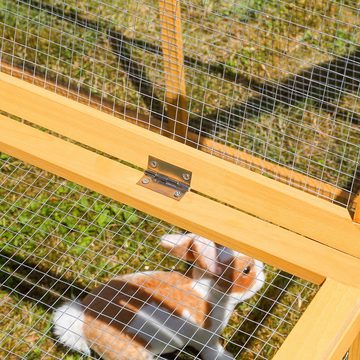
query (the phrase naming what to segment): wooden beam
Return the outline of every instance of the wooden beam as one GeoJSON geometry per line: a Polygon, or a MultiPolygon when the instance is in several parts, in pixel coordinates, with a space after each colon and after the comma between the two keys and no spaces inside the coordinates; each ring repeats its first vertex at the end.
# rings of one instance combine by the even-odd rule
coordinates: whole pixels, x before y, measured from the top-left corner
{"type": "Polygon", "coordinates": [[[20,117],[72,139],[143,168],[147,166],[148,155],[152,155],[193,172],[191,187],[195,190],[229,204],[265,220],[360,258],[360,227],[354,224],[347,210],[318,198],[222,160],[138,127],[91,108],[9,76],[0,73],[0,109],[20,117]]]}
{"type": "MultiPolygon", "coordinates": [[[[260,170],[273,176],[276,180],[290,185],[301,190],[321,197],[330,201],[335,200],[339,203],[346,205],[350,200],[356,205],[357,198],[351,200],[351,192],[313,178],[309,176],[285,167],[257,157],[245,152],[218,142],[204,136],[199,135],[189,131],[187,137],[188,139],[187,144],[197,148],[214,156],[219,157],[243,167],[253,170],[260,170]]],[[[82,103],[123,119],[157,133],[161,133],[161,121],[153,117],[149,114],[145,114],[138,111],[132,111],[128,108],[124,108],[93,93],[89,94],[83,87],[76,86],[72,86],[73,84],[62,85],[58,79],[56,83],[48,79],[44,80],[40,71],[36,72],[21,68],[2,62],[0,66],[1,71],[5,73],[69,98],[78,102],[82,103]]]]}
{"type": "MultiPolygon", "coordinates": [[[[200,140],[200,149],[203,151],[237,164],[248,169],[262,172],[273,177],[276,180],[311,194],[319,196],[328,201],[336,201],[337,203],[346,205],[349,201],[355,204],[358,202],[356,198],[352,196],[351,192],[313,178],[307,175],[298,172],[292,169],[276,164],[264,159],[260,158],[239,150],[214,141],[212,139],[201,137],[200,140]]],[[[190,134],[190,138],[192,138],[191,133],[190,134]]]]}
{"type": "Polygon", "coordinates": [[[316,360],[341,360],[359,332],[360,330],[360,289],[347,286],[339,283],[331,279],[327,279],[321,288],[287,338],[284,343],[276,354],[273,360],[303,360],[307,359],[316,360]]]}
{"type": "Polygon", "coordinates": [[[360,358],[360,333],[359,333],[354,341],[351,346],[349,350],[349,353],[348,360],[359,360],[360,358]]]}
{"type": "Polygon", "coordinates": [[[355,209],[354,218],[353,217],[354,222],[358,223],[360,224],[360,195],[358,195],[357,198],[358,199],[356,205],[355,209]]]}
{"type": "Polygon", "coordinates": [[[88,150],[6,117],[0,115],[0,150],[14,157],[98,192],[113,199],[129,205],[172,224],[209,238],[219,243],[258,258],[269,264],[318,284],[328,277],[332,277],[338,281],[360,287],[360,261],[356,258],[284,229],[192,192],[187,193],[181,201],[176,201],[142,187],[135,185],[142,175],[141,171],[114,161],[88,150]]]}
{"type": "Polygon", "coordinates": [[[186,110],[186,98],[185,79],[183,59],[184,59],[183,48],[180,2],[179,0],[159,0],[162,47],[166,91],[165,96],[167,107],[168,124],[167,129],[164,133],[168,136],[182,142],[186,142],[188,127],[188,114],[186,110]]]}
{"type": "Polygon", "coordinates": [[[358,167],[356,172],[355,175],[352,188],[353,192],[356,193],[355,200],[352,205],[353,205],[354,210],[354,214],[353,218],[354,222],[360,224],[360,164],[358,164],[358,167]]]}

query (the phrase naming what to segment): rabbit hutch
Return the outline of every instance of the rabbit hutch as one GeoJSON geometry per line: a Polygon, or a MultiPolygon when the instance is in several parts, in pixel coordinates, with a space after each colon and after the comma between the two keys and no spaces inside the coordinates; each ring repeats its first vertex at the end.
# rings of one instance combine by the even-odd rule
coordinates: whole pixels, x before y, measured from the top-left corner
{"type": "Polygon", "coordinates": [[[138,359],[221,360],[240,359],[311,360],[360,359],[360,50],[359,3],[353,0],[83,0],[0,0],[0,359],[138,359]]]}

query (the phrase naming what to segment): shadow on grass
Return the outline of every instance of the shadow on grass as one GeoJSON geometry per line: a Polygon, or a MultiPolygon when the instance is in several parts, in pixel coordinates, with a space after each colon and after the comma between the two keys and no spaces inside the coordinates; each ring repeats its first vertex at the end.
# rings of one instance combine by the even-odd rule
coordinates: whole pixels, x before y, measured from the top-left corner
{"type": "Polygon", "coordinates": [[[245,320],[231,340],[231,351],[236,353],[244,349],[251,349],[253,344],[256,340],[256,333],[264,324],[281,300],[281,299],[286,292],[293,279],[292,275],[287,273],[284,271],[280,271],[268,286],[268,287],[257,303],[255,308],[247,315],[245,320]]]}
{"type": "MultiPolygon", "coordinates": [[[[63,302],[70,299],[81,298],[86,295],[89,291],[79,282],[75,279],[65,279],[55,273],[50,268],[45,268],[37,261],[33,260],[29,257],[24,257],[2,251],[0,253],[0,281],[1,287],[10,293],[15,293],[25,300],[33,302],[37,306],[41,307],[47,310],[52,311],[63,302]]],[[[288,274],[281,272],[275,279],[264,294],[259,302],[246,319],[232,341],[237,343],[241,347],[246,346],[247,348],[251,347],[251,342],[256,332],[261,326],[275,306],[291,281],[288,274]]],[[[179,359],[179,353],[163,355],[163,359],[179,359]]],[[[195,351],[190,348],[186,348],[187,353],[193,354],[194,358],[198,358],[195,351]]]]}
{"type": "Polygon", "coordinates": [[[158,96],[156,94],[156,90],[154,85],[146,74],[146,68],[144,64],[134,60],[131,54],[131,49],[123,34],[109,29],[109,34],[108,38],[113,52],[116,54],[123,69],[128,75],[129,79],[132,83],[133,87],[141,96],[144,102],[149,110],[152,117],[159,119],[163,121],[167,119],[164,119],[166,110],[164,102],[160,101],[158,96]]]}
{"type": "Polygon", "coordinates": [[[36,261],[29,257],[25,258],[21,256],[0,250],[0,285],[9,291],[17,293],[28,300],[34,301],[38,305],[48,309],[52,309],[64,301],[82,296],[86,290],[84,286],[75,280],[70,283],[50,269],[46,269],[41,265],[41,261],[36,261]]]}
{"type": "MultiPolygon", "coordinates": [[[[234,104],[227,108],[218,109],[212,114],[208,115],[206,119],[202,119],[205,128],[214,129],[214,123],[218,127],[238,129],[244,119],[257,118],[262,114],[272,114],[278,106],[286,106],[290,107],[306,100],[311,102],[319,108],[339,118],[355,125],[360,125],[360,117],[357,112],[341,108],[332,102],[351,92],[356,93],[360,86],[360,48],[346,56],[339,56],[330,61],[314,65],[280,82],[272,80],[257,84],[253,88],[258,94],[239,104],[234,104]]],[[[201,122],[194,116],[192,122],[201,122]]]]}
{"type": "MultiPolygon", "coordinates": [[[[109,41],[114,51],[118,56],[124,71],[129,74],[129,78],[133,83],[135,89],[139,89],[139,93],[145,96],[144,100],[151,110],[153,106],[155,115],[163,114],[163,104],[156,96],[153,90],[153,86],[146,76],[146,71],[143,64],[133,59],[131,55],[131,48],[135,48],[146,51],[155,55],[162,55],[162,47],[143,40],[129,37],[121,33],[112,25],[104,21],[98,20],[91,20],[86,17],[81,15],[78,11],[68,10],[52,4],[46,4],[37,0],[23,0],[22,2],[31,6],[32,9],[46,12],[47,14],[69,22],[80,27],[106,33],[109,37],[109,41]],[[154,103],[150,103],[147,98],[149,95],[154,103]]],[[[243,75],[239,72],[234,70],[224,63],[205,63],[197,59],[185,55],[184,60],[185,65],[195,67],[199,70],[215,74],[220,74],[223,79],[248,87],[256,86],[257,82],[243,75]]]]}
{"type": "MultiPolygon", "coordinates": [[[[333,102],[349,92],[357,92],[360,85],[360,49],[356,50],[345,56],[339,56],[330,61],[314,65],[282,81],[271,80],[261,82],[245,76],[222,63],[204,63],[197,59],[185,55],[184,62],[186,66],[195,66],[199,71],[216,74],[223,79],[240,84],[249,89],[255,91],[255,95],[251,96],[245,101],[226,108],[220,108],[205,117],[192,113],[190,120],[190,126],[195,131],[206,137],[217,132],[220,128],[238,129],[244,119],[257,118],[262,114],[272,114],[278,106],[294,106],[298,103],[307,100],[311,101],[319,108],[349,123],[360,125],[360,117],[358,113],[349,109],[341,109],[333,102]]],[[[35,0],[22,0],[36,10],[44,11],[48,14],[81,27],[106,33],[113,52],[118,58],[120,64],[132,83],[134,88],[142,97],[152,116],[166,123],[165,108],[164,102],[157,96],[155,86],[148,77],[145,65],[140,61],[135,60],[132,55],[132,48],[142,49],[154,54],[161,55],[162,51],[160,46],[154,45],[146,41],[128,37],[116,30],[113,25],[99,19],[91,20],[82,15],[77,11],[69,10],[35,0]]]]}
{"type": "MultiPolygon", "coordinates": [[[[25,300],[32,302],[37,306],[51,312],[65,301],[77,298],[81,298],[90,292],[81,283],[73,279],[70,281],[64,279],[50,269],[45,269],[40,263],[30,259],[3,251],[0,251],[0,287],[8,292],[10,295],[14,293],[19,297],[25,300]]],[[[176,358],[177,353],[163,355],[161,359],[172,360],[176,358]]],[[[62,348],[64,346],[58,345],[62,348]]]]}
{"type": "MultiPolygon", "coordinates": [[[[354,213],[354,209],[350,209],[355,206],[354,205],[358,194],[360,194],[360,165],[359,163],[355,169],[354,174],[350,179],[345,186],[334,200],[337,201],[347,207],[350,213],[351,217],[353,217],[354,213]],[[344,202],[344,199],[348,199],[347,202],[348,203],[344,202]]],[[[357,200],[360,201],[360,199],[357,200]]]]}

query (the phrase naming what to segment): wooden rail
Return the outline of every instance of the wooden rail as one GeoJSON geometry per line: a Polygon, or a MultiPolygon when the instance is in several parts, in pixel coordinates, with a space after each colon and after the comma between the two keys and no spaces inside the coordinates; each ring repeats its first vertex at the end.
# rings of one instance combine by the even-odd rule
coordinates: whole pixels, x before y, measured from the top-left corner
{"type": "Polygon", "coordinates": [[[353,218],[354,222],[355,222],[360,224],[360,191],[359,193],[356,197],[355,206],[354,216],[353,218]]]}
{"type": "MultiPolygon", "coordinates": [[[[359,332],[360,330],[360,289],[343,285],[331,279],[327,279],[308,307],[279,350],[275,355],[274,360],[341,360],[359,332]]],[[[359,360],[358,356],[350,360],[359,360]]],[[[358,349],[354,349],[359,356],[358,349]]]]}
{"type": "Polygon", "coordinates": [[[360,225],[360,164],[358,164],[358,167],[356,172],[355,177],[353,184],[353,192],[357,193],[354,203],[354,216],[353,218],[354,222],[359,223],[360,225]]]}
{"type": "MultiPolygon", "coordinates": [[[[190,169],[193,173],[193,188],[261,218],[257,218],[193,192],[188,193],[180,203],[134,185],[141,176],[141,172],[78,146],[0,115],[0,150],[31,164],[75,182],[183,228],[210,238],[219,243],[247,253],[277,267],[318,284],[324,282],[320,290],[275,356],[274,360],[340,360],[350,346],[349,360],[360,360],[360,234],[359,227],[353,225],[346,210],[283,185],[192,150],[118,121],[109,116],[40,89],[28,86],[0,74],[0,109],[141,167],[145,167],[148,154],[190,169]]],[[[160,123],[154,124],[150,116],[126,113],[125,120],[142,124],[181,142],[199,144],[202,150],[234,162],[241,160],[250,166],[264,168],[282,181],[290,179],[294,185],[306,191],[316,191],[331,199],[346,199],[350,194],[306,176],[188,132],[188,114],[186,110],[186,99],[179,0],[159,0],[165,76],[168,128],[162,132],[160,123]]],[[[360,200],[355,208],[354,221],[360,222],[360,200]]]]}
{"type": "Polygon", "coordinates": [[[0,150],[14,157],[98,192],[115,200],[129,205],[156,217],[192,232],[205,236],[219,243],[258,258],[265,262],[310,281],[319,284],[329,277],[345,284],[360,287],[360,261],[356,258],[307,238],[239,211],[193,192],[187,193],[182,200],[178,202],[139,186],[135,185],[142,175],[140,171],[63,140],[4,116],[0,116],[0,150]]]}
{"type": "Polygon", "coordinates": [[[4,74],[0,74],[0,96],[2,100],[0,109],[25,119],[60,134],[143,168],[147,166],[148,155],[152,155],[193,172],[192,189],[229,204],[265,220],[360,258],[360,227],[353,223],[347,210],[338,206],[245,169],[143,129],[53,93],[4,74]]]}
{"type": "Polygon", "coordinates": [[[359,360],[360,358],[360,333],[359,333],[354,341],[351,346],[349,350],[349,355],[348,360],[359,360]]]}
{"type": "MultiPolygon", "coordinates": [[[[219,157],[253,170],[260,169],[266,173],[271,175],[278,181],[285,183],[309,193],[318,195],[326,200],[336,200],[338,203],[347,204],[351,197],[351,191],[344,190],[282,166],[260,158],[239,150],[214,141],[211,139],[194,133],[190,131],[187,135],[187,144],[209,153],[214,156],[219,157]]],[[[41,73],[34,73],[22,68],[17,68],[11,65],[1,62],[0,67],[1,71],[12,76],[59,94],[76,101],[116,116],[157,133],[161,131],[161,123],[159,119],[154,118],[147,114],[127,109],[108,101],[93,94],[90,95],[84,88],[78,88],[71,84],[61,85],[58,80],[56,83],[48,79],[44,80],[41,73]]],[[[353,199],[355,208],[357,199],[353,199]]]]}

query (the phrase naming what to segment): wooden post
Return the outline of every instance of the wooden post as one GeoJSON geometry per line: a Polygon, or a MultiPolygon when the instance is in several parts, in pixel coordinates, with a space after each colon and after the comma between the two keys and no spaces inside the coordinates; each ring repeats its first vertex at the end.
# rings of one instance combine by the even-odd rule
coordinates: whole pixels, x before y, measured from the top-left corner
{"type": "Polygon", "coordinates": [[[355,173],[355,177],[352,190],[356,195],[353,201],[353,206],[355,206],[355,210],[353,218],[353,221],[360,224],[360,166],[359,164],[355,173]]]}
{"type": "Polygon", "coordinates": [[[355,210],[354,216],[354,220],[355,222],[360,224],[360,193],[357,197],[357,204],[355,210]]]}
{"type": "Polygon", "coordinates": [[[186,142],[188,128],[188,115],[186,109],[186,95],[183,56],[183,46],[181,21],[180,0],[159,0],[163,59],[165,76],[166,95],[165,93],[167,108],[168,123],[167,130],[163,132],[168,136],[182,142],[186,142]]]}
{"type": "Polygon", "coordinates": [[[352,345],[349,351],[349,355],[348,360],[359,360],[360,358],[360,333],[359,333],[352,345]]]}
{"type": "MultiPolygon", "coordinates": [[[[281,347],[274,357],[274,360],[303,360],[307,359],[316,360],[341,360],[353,342],[360,329],[360,289],[347,286],[337,282],[329,278],[325,282],[281,347]]],[[[351,360],[359,360],[359,353],[357,347],[357,352],[351,360]]]]}

